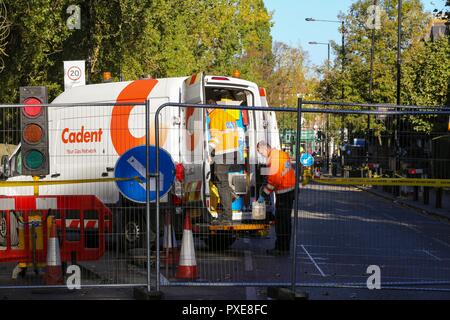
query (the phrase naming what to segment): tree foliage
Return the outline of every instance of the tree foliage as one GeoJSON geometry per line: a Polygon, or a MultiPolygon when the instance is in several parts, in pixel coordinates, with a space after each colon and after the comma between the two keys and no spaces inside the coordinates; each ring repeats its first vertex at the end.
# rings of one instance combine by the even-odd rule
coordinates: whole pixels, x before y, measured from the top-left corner
{"type": "MultiPolygon", "coordinates": [[[[308,77],[308,67],[307,54],[299,47],[293,47],[281,42],[275,42],[273,46],[274,66],[270,79],[268,87],[269,95],[269,104],[274,106],[287,107],[296,107],[298,97],[303,97],[311,93],[315,80],[312,78],[308,77]]],[[[292,117],[292,113],[281,113],[278,117],[279,127],[282,129],[292,129],[296,128],[296,117],[292,117]]]]}
{"type": "MultiPolygon", "coordinates": [[[[324,73],[324,77],[318,89],[318,93],[323,100],[337,100],[342,99],[342,88],[344,93],[343,100],[353,102],[396,103],[397,59],[397,32],[398,0],[379,0],[378,4],[382,7],[381,21],[381,29],[375,31],[375,40],[373,70],[373,95],[369,94],[371,40],[372,30],[368,28],[366,23],[369,19],[368,10],[369,6],[373,4],[373,0],[357,0],[341,18],[345,21],[346,52],[344,69],[342,72],[341,54],[341,47],[336,44],[332,45],[336,54],[336,59],[330,72],[324,73]]],[[[425,13],[421,1],[417,0],[403,1],[402,14],[402,34],[401,51],[402,75],[401,98],[403,104],[438,105],[449,104],[449,68],[450,58],[448,37],[436,42],[428,42],[432,19],[431,15],[425,13]]],[[[353,132],[364,132],[367,125],[367,117],[348,116],[345,120],[346,126],[351,127],[353,132]]],[[[433,121],[424,117],[409,117],[415,130],[430,132],[433,128],[433,121]]],[[[377,132],[384,130],[384,122],[371,123],[371,127],[377,132]]]]}
{"type": "Polygon", "coordinates": [[[62,60],[87,60],[89,82],[99,82],[103,71],[111,71],[116,81],[121,77],[126,80],[135,79],[145,75],[156,77],[185,76],[200,71],[211,73],[231,74],[234,69],[240,69],[243,78],[264,83],[270,74],[272,60],[270,28],[272,24],[271,17],[261,0],[81,0],[77,2],[81,9],[81,30],[69,30],[66,25],[67,16],[66,9],[73,2],[68,0],[34,0],[26,1],[4,0],[9,13],[8,20],[11,24],[11,33],[4,51],[8,55],[5,59],[6,68],[0,76],[1,83],[0,94],[1,102],[17,102],[19,85],[47,85],[50,90],[50,96],[54,97],[62,91],[63,73],[62,60]]]}
{"type": "Polygon", "coordinates": [[[5,48],[6,48],[8,38],[10,30],[10,26],[7,19],[7,12],[6,7],[3,1],[1,0],[0,1],[0,74],[3,70],[4,66],[4,62],[3,57],[6,56],[5,48]]]}
{"type": "MultiPolygon", "coordinates": [[[[417,46],[413,52],[408,52],[407,59],[409,63],[405,65],[405,77],[403,87],[403,94],[406,104],[414,105],[437,106],[450,105],[450,41],[446,38],[442,38],[434,42],[424,42],[417,46]]],[[[415,131],[428,133],[436,129],[437,122],[433,120],[437,117],[429,116],[423,116],[421,117],[409,117],[415,131]]]]}

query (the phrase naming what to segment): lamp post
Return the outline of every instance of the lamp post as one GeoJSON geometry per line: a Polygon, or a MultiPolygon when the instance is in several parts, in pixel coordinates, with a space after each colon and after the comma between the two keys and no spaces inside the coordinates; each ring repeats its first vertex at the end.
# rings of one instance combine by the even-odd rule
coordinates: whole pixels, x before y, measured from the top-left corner
{"type": "MultiPolygon", "coordinates": [[[[341,67],[342,81],[341,96],[341,100],[343,101],[345,97],[344,85],[343,80],[343,75],[345,64],[345,59],[346,55],[345,48],[345,21],[343,20],[329,20],[310,18],[312,17],[304,19],[308,22],[320,22],[333,23],[337,23],[341,24],[341,31],[342,35],[341,42],[341,67]]],[[[345,115],[340,116],[342,120],[341,131],[341,142],[343,145],[344,139],[344,123],[345,115]]],[[[341,175],[343,176],[343,168],[341,165],[341,175]]],[[[341,159],[341,163],[342,165],[342,157],[341,159]]]]}
{"type": "MultiPolygon", "coordinates": [[[[397,76],[396,99],[396,104],[399,105],[401,104],[401,49],[402,27],[402,0],[398,0],[398,16],[397,39],[397,61],[396,65],[397,69],[397,76]]],[[[400,145],[399,131],[398,128],[400,124],[400,118],[398,115],[394,115],[395,122],[393,123],[394,127],[395,155],[395,161],[394,172],[395,174],[400,167],[400,161],[399,157],[400,145]]],[[[400,196],[400,188],[396,186],[393,189],[394,196],[400,196]]]]}
{"type": "Polygon", "coordinates": [[[327,45],[328,49],[327,67],[328,71],[330,70],[330,42],[326,43],[320,42],[311,41],[313,42],[308,42],[308,44],[313,45],[327,45]]]}
{"type": "MultiPolygon", "coordinates": [[[[330,171],[330,167],[329,146],[329,114],[327,114],[326,117],[326,135],[325,140],[326,158],[326,162],[328,171],[330,171]]],[[[327,45],[328,54],[327,59],[327,67],[328,73],[330,70],[330,42],[325,43],[323,42],[310,41],[312,42],[308,42],[308,44],[313,45],[327,45]]],[[[329,93],[329,92],[328,88],[327,91],[327,97],[329,93]]]]}
{"type": "Polygon", "coordinates": [[[401,48],[402,22],[402,0],[398,0],[398,21],[397,50],[397,105],[401,104],[400,88],[401,90],[401,48]]]}
{"type": "MultiPolygon", "coordinates": [[[[341,31],[342,35],[341,42],[341,52],[342,58],[341,56],[342,62],[342,72],[343,72],[345,64],[345,21],[343,20],[327,20],[311,18],[305,18],[305,21],[310,22],[320,22],[337,23],[341,24],[341,31]]],[[[344,99],[344,86],[342,86],[342,97],[340,98],[344,99]]]]}

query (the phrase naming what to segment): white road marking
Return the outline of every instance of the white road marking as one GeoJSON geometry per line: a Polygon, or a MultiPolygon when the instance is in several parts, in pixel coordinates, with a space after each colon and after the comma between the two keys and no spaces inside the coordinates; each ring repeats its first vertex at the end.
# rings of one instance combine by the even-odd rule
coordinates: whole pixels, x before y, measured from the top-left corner
{"type": "Polygon", "coordinates": [[[160,275],[160,284],[163,285],[169,285],[170,283],[170,281],[165,277],[164,276],[161,272],[160,275]]]}
{"type": "MultiPolygon", "coordinates": [[[[422,231],[419,230],[414,226],[406,224],[401,224],[407,228],[412,230],[420,234],[422,234],[422,231]]],[[[402,221],[386,213],[380,212],[378,213],[382,215],[385,217],[387,217],[394,220],[395,221],[402,221]]]]}
{"type": "MultiPolygon", "coordinates": [[[[330,259],[328,258],[326,258],[316,257],[315,260],[326,261],[330,259]]],[[[309,260],[309,258],[308,257],[304,257],[300,255],[297,255],[298,258],[301,259],[309,260]]],[[[317,263],[320,264],[320,262],[317,263]]],[[[324,264],[326,263],[321,263],[324,264]]]]}
{"type": "Polygon", "coordinates": [[[327,277],[326,276],[322,270],[318,265],[316,262],[306,249],[302,244],[301,246],[302,248],[308,256],[315,266],[320,273],[323,277],[327,277]]]}
{"type": "Polygon", "coordinates": [[[428,251],[426,250],[421,250],[430,256],[434,258],[439,261],[441,261],[443,260],[438,257],[432,254],[428,251]]]}
{"type": "MultiPolygon", "coordinates": [[[[244,253],[244,263],[245,271],[249,272],[253,271],[253,267],[252,256],[251,252],[247,250],[245,250],[244,253]]],[[[254,287],[246,287],[246,299],[249,300],[255,300],[257,299],[256,288],[254,287]]]]}
{"type": "Polygon", "coordinates": [[[444,245],[445,246],[450,248],[450,245],[447,243],[439,239],[433,237],[432,239],[444,245]]]}
{"type": "Polygon", "coordinates": [[[245,271],[251,271],[253,270],[253,266],[251,252],[247,250],[244,252],[245,256],[244,261],[245,267],[245,271]]]}

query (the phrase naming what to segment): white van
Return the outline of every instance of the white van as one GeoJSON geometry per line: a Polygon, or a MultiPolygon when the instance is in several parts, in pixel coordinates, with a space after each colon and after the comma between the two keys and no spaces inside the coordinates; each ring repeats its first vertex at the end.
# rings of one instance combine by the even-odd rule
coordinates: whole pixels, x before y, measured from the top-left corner
{"type": "MultiPolygon", "coordinates": [[[[178,214],[185,210],[189,210],[193,218],[200,222],[209,223],[211,217],[216,216],[217,201],[210,183],[211,174],[205,139],[207,134],[205,109],[195,108],[195,104],[204,104],[210,99],[216,100],[218,104],[258,106],[267,106],[265,90],[254,83],[237,78],[198,74],[188,77],[153,79],[144,79],[132,81],[95,84],[72,88],[59,95],[52,103],[58,106],[48,108],[49,136],[50,174],[40,179],[45,181],[95,179],[113,177],[115,164],[122,153],[133,147],[145,144],[145,106],[113,105],[117,103],[150,101],[150,142],[154,145],[154,114],[159,106],[168,102],[192,104],[192,107],[167,107],[160,113],[160,147],[168,151],[176,165],[177,179],[172,189],[162,200],[164,210],[173,210],[178,214]],[[61,106],[61,104],[86,104],[111,103],[107,106],[61,106]]],[[[72,184],[39,186],[39,195],[95,195],[105,204],[113,208],[116,227],[125,234],[128,243],[137,243],[142,241],[143,215],[120,215],[121,207],[137,206],[121,195],[114,182],[72,184]]],[[[257,168],[262,159],[258,159],[256,148],[258,140],[268,141],[273,147],[280,148],[280,143],[275,112],[249,111],[245,113],[247,123],[246,134],[247,153],[246,168],[250,183],[244,206],[249,211],[251,201],[257,196],[257,184],[261,183],[257,168]]],[[[31,176],[21,176],[20,145],[9,158],[9,181],[32,180],[31,176]]],[[[3,195],[33,195],[34,187],[1,188],[3,195]]],[[[241,213],[236,219],[244,219],[246,215],[241,213]]]]}

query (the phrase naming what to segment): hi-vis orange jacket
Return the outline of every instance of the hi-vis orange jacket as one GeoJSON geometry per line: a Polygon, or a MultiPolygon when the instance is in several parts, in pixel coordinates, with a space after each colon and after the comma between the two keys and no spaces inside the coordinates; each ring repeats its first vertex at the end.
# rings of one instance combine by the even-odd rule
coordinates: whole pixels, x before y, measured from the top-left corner
{"type": "Polygon", "coordinates": [[[210,137],[208,142],[211,148],[215,149],[215,155],[218,155],[235,152],[239,151],[239,141],[245,139],[245,133],[242,127],[239,127],[238,122],[240,114],[239,110],[234,110],[214,109],[209,115],[209,131],[210,137]]]}
{"type": "Polygon", "coordinates": [[[269,154],[267,165],[268,165],[268,171],[265,172],[268,176],[268,182],[263,189],[266,194],[269,194],[274,191],[277,194],[285,193],[291,191],[295,189],[295,172],[292,167],[289,155],[285,152],[280,150],[272,149],[269,154]]]}

